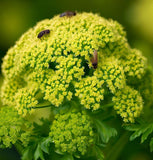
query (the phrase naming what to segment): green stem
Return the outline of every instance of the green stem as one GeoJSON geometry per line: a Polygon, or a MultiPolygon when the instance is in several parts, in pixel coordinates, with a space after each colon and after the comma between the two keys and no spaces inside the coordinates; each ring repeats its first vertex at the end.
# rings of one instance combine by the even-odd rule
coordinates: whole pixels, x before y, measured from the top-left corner
{"type": "Polygon", "coordinates": [[[124,147],[126,145],[129,140],[129,134],[126,130],[125,133],[123,133],[121,137],[119,139],[116,144],[114,144],[112,148],[109,148],[109,151],[106,155],[105,160],[117,160],[118,159],[120,154],[124,147]]]}
{"type": "Polygon", "coordinates": [[[52,106],[50,102],[46,102],[44,103],[39,104],[35,107],[31,107],[34,109],[37,109],[50,107],[52,106]]]}
{"type": "Polygon", "coordinates": [[[114,105],[114,103],[108,103],[108,104],[101,106],[104,108],[113,107],[114,105]]]}
{"type": "Polygon", "coordinates": [[[51,107],[53,105],[46,105],[46,106],[34,107],[31,108],[36,109],[51,107]]]}

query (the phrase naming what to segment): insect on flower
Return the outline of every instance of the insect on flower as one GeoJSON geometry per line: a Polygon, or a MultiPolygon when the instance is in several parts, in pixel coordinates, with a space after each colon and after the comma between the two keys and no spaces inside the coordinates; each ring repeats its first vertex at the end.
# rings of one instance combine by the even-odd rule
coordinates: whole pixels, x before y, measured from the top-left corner
{"type": "Polygon", "coordinates": [[[48,29],[46,30],[44,30],[39,33],[37,37],[37,38],[41,38],[44,34],[49,34],[50,32],[50,30],[48,29]]]}
{"type": "Polygon", "coordinates": [[[71,17],[76,15],[76,12],[68,11],[65,12],[61,14],[60,13],[60,17],[65,17],[63,16],[71,17]]]}
{"type": "Polygon", "coordinates": [[[91,59],[92,65],[94,69],[96,69],[98,64],[98,54],[96,49],[93,54],[93,57],[91,59]]]}

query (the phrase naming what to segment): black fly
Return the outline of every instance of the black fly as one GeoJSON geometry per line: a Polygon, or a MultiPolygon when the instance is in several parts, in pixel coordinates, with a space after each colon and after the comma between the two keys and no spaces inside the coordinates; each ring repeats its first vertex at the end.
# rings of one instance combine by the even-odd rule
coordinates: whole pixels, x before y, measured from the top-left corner
{"type": "Polygon", "coordinates": [[[61,14],[60,13],[60,17],[64,17],[65,16],[69,17],[77,15],[76,14],[76,12],[68,11],[65,12],[61,14]]]}
{"type": "Polygon", "coordinates": [[[39,33],[37,37],[37,38],[41,38],[44,34],[49,34],[50,32],[50,30],[48,29],[46,30],[44,30],[39,33]]]}

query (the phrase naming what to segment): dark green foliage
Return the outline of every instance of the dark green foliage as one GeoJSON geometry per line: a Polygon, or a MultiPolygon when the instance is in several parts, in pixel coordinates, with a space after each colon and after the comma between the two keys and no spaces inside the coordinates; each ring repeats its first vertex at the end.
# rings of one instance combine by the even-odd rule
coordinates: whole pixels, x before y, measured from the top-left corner
{"type": "Polygon", "coordinates": [[[96,119],[95,122],[95,124],[97,128],[98,133],[103,144],[104,143],[108,143],[109,139],[112,137],[116,136],[117,134],[117,133],[116,129],[110,127],[103,122],[99,121],[101,120],[96,119]]]}
{"type": "Polygon", "coordinates": [[[150,150],[152,153],[153,149],[153,137],[150,142],[150,150]]]}
{"type": "Polygon", "coordinates": [[[22,160],[37,160],[39,159],[44,160],[44,154],[47,153],[45,154],[50,154],[51,145],[52,141],[50,137],[44,137],[46,138],[41,138],[38,140],[30,144],[23,152],[22,160]]]}
{"type": "Polygon", "coordinates": [[[95,146],[95,150],[96,156],[98,160],[104,160],[104,155],[102,151],[99,147],[95,146]]]}
{"type": "MultiPolygon", "coordinates": [[[[135,124],[127,126],[125,126],[126,129],[130,131],[131,131],[135,132],[130,136],[130,141],[132,141],[137,138],[140,137],[141,137],[141,142],[142,144],[145,140],[149,139],[147,138],[153,134],[153,123],[143,123],[141,124],[135,124]]],[[[150,141],[150,150],[153,151],[153,137],[150,141]]]]}

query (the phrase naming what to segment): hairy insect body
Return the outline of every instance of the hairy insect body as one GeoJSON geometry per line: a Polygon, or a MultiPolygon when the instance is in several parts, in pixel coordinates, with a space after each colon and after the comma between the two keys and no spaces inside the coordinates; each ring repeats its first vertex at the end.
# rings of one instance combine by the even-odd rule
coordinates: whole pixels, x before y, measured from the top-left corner
{"type": "Polygon", "coordinates": [[[96,69],[98,64],[98,54],[96,50],[95,50],[93,54],[93,57],[91,59],[92,65],[94,69],[96,69]]]}

